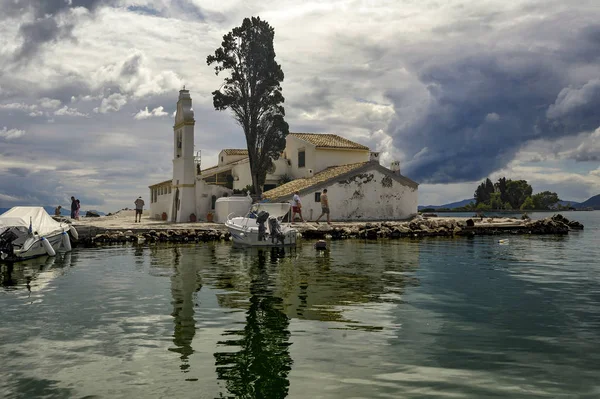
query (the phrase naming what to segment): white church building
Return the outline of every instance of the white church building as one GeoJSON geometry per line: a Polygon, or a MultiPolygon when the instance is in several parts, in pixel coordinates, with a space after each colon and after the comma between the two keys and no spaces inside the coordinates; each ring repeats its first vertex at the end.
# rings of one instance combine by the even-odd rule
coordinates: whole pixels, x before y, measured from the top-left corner
{"type": "MultiPolygon", "coordinates": [[[[267,199],[274,202],[289,202],[294,192],[299,191],[305,220],[314,220],[321,214],[320,196],[323,190],[327,188],[332,220],[338,221],[361,220],[398,220],[410,218],[417,213],[418,195],[418,184],[400,173],[399,162],[393,162],[390,169],[379,165],[379,153],[373,152],[367,147],[335,134],[289,133],[286,139],[286,146],[279,159],[273,162],[273,167],[268,171],[264,187],[264,193],[267,199]]],[[[219,152],[217,165],[200,170],[200,164],[194,153],[194,130],[195,122],[189,90],[180,90],[173,130],[173,175],[171,179],[150,186],[150,217],[175,222],[187,222],[195,220],[206,220],[209,213],[213,213],[217,198],[230,196],[252,184],[247,149],[224,149],[219,152]]]]}

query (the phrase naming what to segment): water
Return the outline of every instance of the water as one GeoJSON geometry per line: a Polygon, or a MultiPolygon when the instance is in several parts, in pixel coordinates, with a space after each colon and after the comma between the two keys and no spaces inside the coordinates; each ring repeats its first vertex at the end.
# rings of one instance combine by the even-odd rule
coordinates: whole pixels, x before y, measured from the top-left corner
{"type": "Polygon", "coordinates": [[[498,237],[377,241],[348,240],[331,242],[329,252],[317,253],[309,242],[288,251],[239,250],[222,243],[179,246],[121,247],[76,250],[65,256],[45,258],[2,269],[0,295],[0,396],[7,398],[67,398],[166,397],[305,398],[600,398],[600,265],[600,212],[571,212],[564,215],[584,223],[586,230],[565,236],[510,236],[508,244],[498,244],[498,237]]]}

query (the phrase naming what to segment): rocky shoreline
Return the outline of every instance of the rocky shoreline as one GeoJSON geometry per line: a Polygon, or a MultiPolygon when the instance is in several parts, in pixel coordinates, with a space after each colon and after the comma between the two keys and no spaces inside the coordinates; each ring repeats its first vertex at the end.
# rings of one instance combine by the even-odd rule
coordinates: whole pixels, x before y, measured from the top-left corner
{"type": "MultiPolygon", "coordinates": [[[[386,239],[463,236],[470,237],[484,235],[546,235],[550,234],[561,235],[567,234],[572,230],[581,230],[585,227],[577,221],[571,221],[561,215],[556,215],[540,220],[497,218],[441,218],[435,217],[427,218],[419,216],[409,221],[397,222],[336,223],[332,225],[322,224],[302,223],[296,225],[303,238],[308,240],[323,239],[386,239]]],[[[116,228],[104,229],[91,224],[87,226],[76,225],[80,235],[77,245],[92,246],[108,244],[137,243],[135,244],[164,242],[181,243],[192,243],[229,240],[230,236],[223,225],[212,224],[208,226],[196,227],[172,225],[167,228],[131,228],[126,230],[116,228]]]]}

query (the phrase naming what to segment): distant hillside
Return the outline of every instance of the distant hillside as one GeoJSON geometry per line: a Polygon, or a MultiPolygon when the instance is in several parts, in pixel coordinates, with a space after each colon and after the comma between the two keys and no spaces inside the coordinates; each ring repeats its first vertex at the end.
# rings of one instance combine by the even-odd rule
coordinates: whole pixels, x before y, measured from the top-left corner
{"type": "MultiPolygon", "coordinates": [[[[49,215],[53,216],[55,207],[51,206],[45,206],[43,207],[49,215]]],[[[69,209],[65,208],[61,208],[61,216],[70,216],[70,207],[69,209]]],[[[12,208],[0,208],[0,214],[2,214],[12,208]]],[[[85,215],[87,211],[85,210],[80,210],[80,216],[85,216],[85,215]]],[[[100,211],[96,211],[99,215],[104,216],[105,214],[106,213],[100,211]]]]}
{"type": "Polygon", "coordinates": [[[562,200],[557,203],[563,206],[569,205],[573,207],[576,207],[580,205],[580,203],[575,201],[562,200]]]}
{"type": "Polygon", "coordinates": [[[476,202],[474,198],[470,199],[466,199],[459,201],[442,205],[433,205],[421,206],[423,205],[418,206],[418,210],[420,210],[426,208],[431,208],[436,209],[443,208],[452,209],[465,206],[472,202],[476,202]]]}
{"type": "Polygon", "coordinates": [[[592,207],[593,209],[600,210],[600,194],[598,194],[581,203],[576,206],[578,208],[583,208],[592,207]]]}

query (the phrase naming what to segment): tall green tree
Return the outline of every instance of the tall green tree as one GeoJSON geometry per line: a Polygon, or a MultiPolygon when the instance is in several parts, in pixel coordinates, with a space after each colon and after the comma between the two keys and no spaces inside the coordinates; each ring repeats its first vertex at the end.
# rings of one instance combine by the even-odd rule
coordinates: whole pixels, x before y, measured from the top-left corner
{"type": "Polygon", "coordinates": [[[506,191],[507,199],[512,209],[520,209],[525,200],[532,195],[532,187],[524,180],[508,180],[506,186],[506,191]]]}
{"type": "Polygon", "coordinates": [[[507,203],[508,201],[506,190],[507,182],[506,176],[498,179],[497,183],[494,184],[495,190],[497,192],[500,194],[500,198],[503,203],[507,203]]]}
{"type": "Polygon", "coordinates": [[[480,203],[484,203],[489,204],[491,196],[495,191],[494,186],[490,179],[488,178],[478,186],[474,194],[474,197],[476,201],[476,206],[480,203]]]}
{"type": "Polygon", "coordinates": [[[243,129],[246,139],[253,186],[260,197],[267,172],[273,159],[277,159],[285,147],[285,138],[289,132],[289,126],[285,121],[284,99],[281,84],[285,77],[280,65],[275,61],[274,40],[274,28],[258,17],[244,18],[242,25],[224,35],[222,45],[206,58],[209,66],[214,64],[215,73],[228,72],[221,87],[213,92],[213,104],[216,110],[231,110],[235,119],[243,129]]]}
{"type": "Polygon", "coordinates": [[[520,208],[522,210],[533,210],[535,209],[535,205],[533,200],[532,197],[527,197],[525,201],[522,204],[520,208]]]}
{"type": "Polygon", "coordinates": [[[560,201],[559,197],[558,197],[557,193],[552,192],[548,191],[544,191],[536,194],[531,197],[533,201],[535,209],[546,210],[550,209],[553,206],[560,201]]]}

